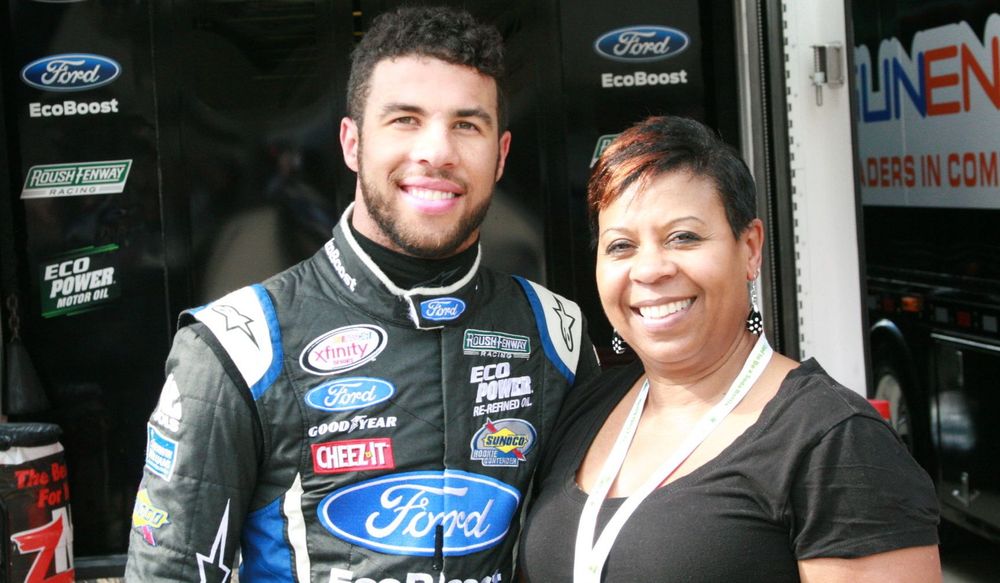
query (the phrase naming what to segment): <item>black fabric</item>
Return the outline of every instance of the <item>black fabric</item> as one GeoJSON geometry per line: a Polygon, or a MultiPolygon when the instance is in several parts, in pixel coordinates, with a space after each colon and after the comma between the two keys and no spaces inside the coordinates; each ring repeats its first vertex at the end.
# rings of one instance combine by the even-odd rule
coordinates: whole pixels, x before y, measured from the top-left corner
{"type": "Polygon", "coordinates": [[[451,257],[443,259],[426,259],[408,256],[388,249],[366,237],[350,224],[349,227],[361,249],[370,256],[391,281],[403,289],[410,289],[420,286],[441,287],[449,285],[457,281],[473,267],[478,254],[478,245],[474,244],[464,251],[451,257]]]}
{"type": "MultiPolygon", "coordinates": [[[[635,512],[620,533],[605,566],[604,582],[666,581],[713,582],[722,581],[798,581],[797,560],[819,557],[859,557],[906,547],[937,544],[938,507],[932,483],[892,431],[863,398],[836,383],[811,359],[790,373],[756,422],[712,461],[652,493],[635,512]]],[[[520,547],[522,581],[550,583],[572,580],[572,565],[577,525],[587,495],[577,487],[574,474],[602,423],[643,370],[637,363],[610,371],[570,396],[564,409],[555,444],[540,471],[541,492],[529,516],[520,547]]],[[[598,534],[623,500],[608,499],[599,515],[598,534]]]]}

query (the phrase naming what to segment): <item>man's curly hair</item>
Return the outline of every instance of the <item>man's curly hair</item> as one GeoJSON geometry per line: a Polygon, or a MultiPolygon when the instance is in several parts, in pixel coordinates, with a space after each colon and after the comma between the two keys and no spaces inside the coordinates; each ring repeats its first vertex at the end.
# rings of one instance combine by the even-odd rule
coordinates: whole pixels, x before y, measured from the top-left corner
{"type": "Polygon", "coordinates": [[[370,89],[370,78],[377,64],[383,60],[409,56],[431,57],[452,64],[472,67],[482,74],[493,78],[497,85],[498,121],[499,130],[503,131],[506,126],[506,105],[501,85],[504,74],[503,39],[495,27],[477,22],[468,12],[459,9],[440,7],[404,7],[377,16],[352,54],[352,63],[348,85],[348,115],[360,126],[362,122],[364,108],[370,89]]]}

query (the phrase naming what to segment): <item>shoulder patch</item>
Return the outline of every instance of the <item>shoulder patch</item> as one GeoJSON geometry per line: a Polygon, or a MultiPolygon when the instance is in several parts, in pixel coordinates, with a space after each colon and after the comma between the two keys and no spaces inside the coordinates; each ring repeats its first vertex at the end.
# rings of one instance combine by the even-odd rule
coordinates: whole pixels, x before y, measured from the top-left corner
{"type": "Polygon", "coordinates": [[[267,292],[261,285],[257,284],[237,290],[205,306],[189,311],[192,316],[206,325],[226,351],[243,377],[255,400],[259,399],[280,373],[283,359],[280,331],[273,305],[267,292]]]}
{"type": "Polygon", "coordinates": [[[517,276],[513,276],[524,291],[535,315],[545,354],[561,373],[572,383],[574,379],[580,355],[583,320],[581,310],[577,304],[531,281],[517,276]]]}

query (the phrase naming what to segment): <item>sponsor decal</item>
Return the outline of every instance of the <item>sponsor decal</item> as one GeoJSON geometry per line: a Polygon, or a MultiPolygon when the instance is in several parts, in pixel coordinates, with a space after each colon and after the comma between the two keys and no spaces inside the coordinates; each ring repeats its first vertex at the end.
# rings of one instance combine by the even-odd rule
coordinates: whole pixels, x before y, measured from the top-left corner
{"type": "Polygon", "coordinates": [[[335,329],[313,340],[303,351],[300,357],[300,366],[307,372],[319,375],[327,375],[352,370],[376,358],[387,345],[387,334],[383,328],[372,325],[353,325],[335,329]]]}
{"type": "Polygon", "coordinates": [[[601,88],[635,87],[684,84],[688,83],[687,74],[687,70],[682,70],[674,72],[650,73],[640,71],[629,74],[620,74],[605,73],[601,75],[601,88]]]}
{"type": "Polygon", "coordinates": [[[528,358],[531,352],[530,339],[525,336],[516,335],[497,332],[469,329],[465,331],[463,342],[463,354],[505,358],[515,357],[520,358],[528,358]]]}
{"type": "Polygon", "coordinates": [[[107,161],[40,165],[32,166],[28,171],[21,194],[21,199],[29,199],[112,194],[123,193],[132,163],[132,159],[107,161]]]}
{"type": "Polygon", "coordinates": [[[511,369],[509,361],[500,363],[473,367],[470,374],[470,382],[476,386],[476,404],[473,409],[473,416],[478,416],[512,411],[522,408],[531,406],[531,399],[532,389],[530,376],[511,377],[511,369]]]}
{"type": "Polygon", "coordinates": [[[178,455],[178,443],[162,434],[158,429],[151,424],[147,423],[147,439],[145,469],[167,481],[170,481],[178,455]]]}
{"type": "Polygon", "coordinates": [[[601,155],[607,147],[620,133],[616,133],[614,134],[605,134],[600,136],[597,141],[590,163],[591,169],[596,164],[601,155]]]}
{"type": "Polygon", "coordinates": [[[73,539],[72,534],[72,525],[67,506],[53,510],[51,521],[41,526],[28,530],[12,534],[9,539],[16,544],[18,553],[22,555],[35,554],[34,559],[23,583],[72,583],[75,579],[72,550],[73,539]]]}
{"type": "Polygon", "coordinates": [[[516,466],[520,463],[526,461],[526,454],[535,446],[537,435],[534,427],[526,421],[519,419],[509,418],[495,421],[488,419],[482,428],[476,433],[471,442],[472,452],[471,459],[480,461],[486,467],[508,466],[516,466]]]}
{"type": "Polygon", "coordinates": [[[324,246],[325,253],[333,266],[335,271],[338,275],[344,284],[351,292],[355,291],[357,283],[357,279],[351,276],[347,271],[341,259],[341,253],[331,238],[324,246]]]}
{"type": "Polygon", "coordinates": [[[180,423],[182,416],[182,409],[180,392],[173,375],[174,374],[170,374],[165,381],[158,404],[152,415],[153,420],[166,429],[172,432],[177,432],[180,427],[180,423]]]}
{"type": "Polygon", "coordinates": [[[119,112],[119,103],[117,99],[112,100],[85,102],[66,100],[53,104],[45,104],[38,102],[29,102],[29,114],[30,118],[49,117],[65,117],[117,113],[119,112]]]}
{"type": "Polygon", "coordinates": [[[435,552],[435,534],[439,526],[443,536],[442,556],[462,556],[493,547],[502,541],[516,512],[521,495],[517,489],[487,476],[453,470],[402,473],[360,482],[333,492],[322,500],[317,511],[321,523],[335,537],[379,552],[396,555],[434,556],[435,552]]]}
{"type": "Polygon", "coordinates": [[[368,470],[391,469],[395,468],[392,444],[391,438],[371,438],[365,439],[348,440],[311,445],[314,472],[318,474],[336,474],[357,471],[368,470]]]}
{"type": "Polygon", "coordinates": [[[447,298],[438,298],[421,302],[420,306],[421,314],[424,319],[435,321],[447,321],[456,319],[465,311],[466,305],[463,301],[457,298],[445,297],[447,298]]]}
{"type": "Polygon", "coordinates": [[[386,380],[369,377],[349,377],[335,379],[321,384],[307,392],[304,398],[307,405],[312,408],[330,412],[347,411],[368,407],[385,401],[391,398],[395,392],[395,386],[386,380]]]}
{"type": "Polygon", "coordinates": [[[211,548],[208,555],[196,552],[196,557],[200,578],[199,583],[215,582],[226,583],[229,579],[232,570],[225,565],[224,557],[228,534],[228,527],[230,507],[230,501],[228,501],[211,548]]]}
{"type": "Polygon", "coordinates": [[[100,55],[81,53],[73,53],[48,56],[27,64],[21,71],[21,78],[28,85],[34,88],[54,92],[70,92],[90,90],[110,84],[121,74],[121,66],[114,60],[100,55]]]}
{"type": "Polygon", "coordinates": [[[641,25],[622,28],[610,31],[598,37],[594,44],[595,51],[603,57],[614,61],[631,62],[647,62],[660,60],[675,56],[684,51],[690,44],[689,36],[677,29],[654,25],[641,25]]]}
{"type": "Polygon", "coordinates": [[[310,427],[307,433],[309,437],[315,437],[335,433],[352,433],[356,430],[361,430],[395,428],[397,425],[397,417],[393,416],[381,417],[370,417],[366,415],[358,415],[349,420],[335,420],[310,427]]]}
{"type": "Polygon", "coordinates": [[[148,490],[144,488],[138,492],[134,506],[132,516],[132,525],[133,529],[140,533],[146,543],[152,546],[157,545],[153,531],[156,531],[169,522],[169,514],[164,510],[159,508],[153,503],[149,497],[148,490]]]}
{"type": "Polygon", "coordinates": [[[118,245],[111,244],[100,247],[89,247],[76,250],[51,258],[40,266],[41,283],[40,287],[42,316],[46,318],[75,314],[93,310],[120,297],[119,283],[116,279],[116,268],[113,263],[114,252],[118,250],[118,245]]]}
{"type": "MultiPolygon", "coordinates": [[[[404,579],[384,579],[381,583],[436,583],[443,580],[440,573],[408,572],[404,579]]],[[[372,579],[365,577],[355,580],[355,572],[333,566],[330,571],[327,583],[373,583],[372,579]]],[[[457,576],[449,570],[449,583],[502,583],[502,574],[495,571],[492,575],[478,576],[457,576]]]]}

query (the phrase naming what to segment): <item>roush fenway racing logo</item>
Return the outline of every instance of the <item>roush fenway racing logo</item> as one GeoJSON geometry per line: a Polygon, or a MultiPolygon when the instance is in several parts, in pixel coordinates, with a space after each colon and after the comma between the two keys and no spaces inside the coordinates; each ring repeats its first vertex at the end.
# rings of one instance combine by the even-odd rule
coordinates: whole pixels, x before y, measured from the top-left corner
{"type": "Polygon", "coordinates": [[[319,520],[329,532],[338,538],[383,553],[399,555],[433,556],[436,551],[435,544],[436,532],[440,529],[443,535],[441,553],[445,556],[462,556],[495,546],[505,537],[520,500],[520,492],[514,487],[489,477],[455,470],[401,473],[360,482],[333,492],[321,501],[318,510],[319,520]]]}

